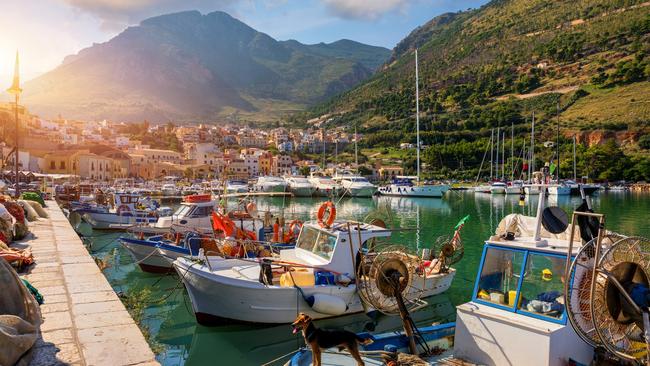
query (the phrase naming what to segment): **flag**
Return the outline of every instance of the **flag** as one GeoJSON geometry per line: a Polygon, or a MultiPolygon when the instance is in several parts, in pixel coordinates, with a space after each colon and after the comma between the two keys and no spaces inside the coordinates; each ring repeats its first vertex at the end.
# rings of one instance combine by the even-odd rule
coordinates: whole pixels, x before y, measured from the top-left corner
{"type": "Polygon", "coordinates": [[[469,220],[470,216],[471,215],[467,215],[461,219],[455,227],[455,230],[457,230],[469,220]]]}
{"type": "Polygon", "coordinates": [[[23,91],[20,87],[19,68],[19,57],[18,52],[16,52],[16,56],[14,73],[13,82],[11,86],[7,91],[11,94],[19,94],[23,91]]]}
{"type": "Polygon", "coordinates": [[[213,211],[212,214],[212,220],[213,230],[216,231],[221,231],[225,232],[225,227],[223,226],[223,222],[217,213],[213,211]]]}
{"type": "Polygon", "coordinates": [[[550,167],[549,171],[551,175],[553,175],[555,170],[557,167],[557,165],[553,162],[550,163],[550,167]]]}

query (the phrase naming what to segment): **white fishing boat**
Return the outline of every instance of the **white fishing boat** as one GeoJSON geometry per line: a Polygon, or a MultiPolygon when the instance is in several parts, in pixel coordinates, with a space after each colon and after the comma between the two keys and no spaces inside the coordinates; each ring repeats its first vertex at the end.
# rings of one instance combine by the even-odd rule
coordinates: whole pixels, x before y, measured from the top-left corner
{"type": "Polygon", "coordinates": [[[137,207],[140,203],[140,196],[136,194],[126,193],[115,193],[114,196],[113,208],[110,209],[102,206],[89,208],[82,208],[72,211],[78,214],[94,229],[107,229],[124,230],[133,225],[155,223],[163,212],[167,212],[167,210],[159,212],[155,207],[143,208],[137,207]]]}
{"type": "MultiPolygon", "coordinates": [[[[179,258],[173,264],[189,294],[198,323],[209,323],[223,318],[255,323],[291,323],[299,312],[307,313],[314,319],[318,319],[360,312],[364,310],[355,282],[355,253],[360,252],[361,244],[391,236],[389,230],[371,224],[335,222],[329,227],[323,227],[315,220],[303,224],[295,249],[280,250],[279,259],[270,258],[265,271],[261,270],[263,261],[259,263],[237,259],[230,260],[218,258],[204,257],[198,262],[185,258],[179,258]]],[[[435,271],[424,269],[413,281],[413,291],[420,291],[423,297],[437,294],[449,289],[456,270],[435,271]]]]}
{"type": "Polygon", "coordinates": [[[356,175],[342,175],[340,176],[335,176],[333,180],[341,184],[343,190],[343,194],[352,197],[372,197],[377,191],[377,186],[371,183],[364,177],[356,175]]]}
{"type": "Polygon", "coordinates": [[[308,179],[315,188],[314,195],[322,197],[335,197],[340,195],[342,191],[341,185],[328,176],[313,175],[308,179]]]}
{"type": "Polygon", "coordinates": [[[258,178],[257,182],[255,183],[254,187],[257,192],[286,192],[288,189],[288,184],[283,178],[274,176],[263,176],[258,178]]]}
{"type": "Polygon", "coordinates": [[[474,186],[473,191],[476,193],[491,193],[491,186],[489,185],[480,185],[475,187],[474,186]]]}
{"type": "Polygon", "coordinates": [[[310,197],[314,194],[315,190],[314,186],[307,178],[298,176],[290,176],[285,178],[286,182],[287,182],[289,191],[296,197],[310,197]]]}
{"type": "Polygon", "coordinates": [[[155,235],[159,235],[171,232],[178,233],[184,233],[190,231],[206,234],[212,234],[211,217],[212,212],[216,209],[218,202],[212,199],[210,194],[204,195],[193,195],[185,196],[179,207],[171,216],[159,217],[155,223],[141,225],[137,225],[127,230],[137,235],[142,235],[146,236],[155,235]]]}
{"type": "MultiPolygon", "coordinates": [[[[375,335],[360,333],[359,339],[369,338],[377,343],[365,342],[359,348],[366,365],[381,365],[376,356],[391,357],[401,351],[422,356],[422,360],[408,359],[415,365],[520,365],[547,366],[609,364],[647,364],[648,324],[647,312],[640,309],[648,305],[645,298],[635,297],[639,288],[647,289],[648,254],[645,250],[650,240],[637,237],[629,238],[605,231],[599,233],[598,227],[604,225],[604,216],[587,212],[589,205],[577,209],[572,221],[581,227],[568,226],[567,214],[555,207],[544,208],[544,197],[540,196],[536,218],[511,213],[501,221],[494,235],[485,241],[470,301],[457,306],[456,323],[418,329],[409,341],[407,334],[397,332],[375,335]],[[426,343],[441,347],[432,355],[426,343]],[[579,214],[587,221],[594,220],[593,224],[580,225],[579,214]]],[[[348,353],[333,349],[322,353],[323,364],[359,365],[348,353]]],[[[298,351],[286,365],[293,366],[309,365],[313,361],[310,347],[298,351]]]]}
{"type": "Polygon", "coordinates": [[[524,183],[522,180],[517,180],[510,182],[510,183],[506,188],[506,194],[508,195],[512,195],[521,194],[522,192],[523,187],[524,183]]]}
{"type": "Polygon", "coordinates": [[[378,193],[382,195],[391,196],[418,197],[442,198],[449,189],[449,185],[443,184],[430,184],[420,183],[417,176],[397,176],[392,180],[391,184],[378,189],[378,193]]]}

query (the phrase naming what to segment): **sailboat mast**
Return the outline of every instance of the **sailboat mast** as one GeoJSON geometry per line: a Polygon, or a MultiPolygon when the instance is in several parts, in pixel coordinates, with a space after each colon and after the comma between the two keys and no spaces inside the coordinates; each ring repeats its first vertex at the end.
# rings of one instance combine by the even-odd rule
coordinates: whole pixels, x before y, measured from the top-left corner
{"type": "Polygon", "coordinates": [[[500,128],[497,128],[496,135],[496,157],[495,172],[495,176],[498,181],[499,178],[499,173],[500,169],[499,165],[500,145],[500,128]]]}
{"type": "Polygon", "coordinates": [[[357,127],[355,123],[354,135],[355,145],[355,160],[356,172],[358,175],[359,170],[358,161],[358,144],[357,127]]]}
{"type": "Polygon", "coordinates": [[[505,134],[506,136],[505,130],[502,134],[502,181],[505,181],[505,166],[506,164],[505,159],[505,134]]]}
{"type": "Polygon", "coordinates": [[[573,179],[575,183],[577,178],[576,159],[576,137],[574,133],[573,138],[573,179]]]}
{"type": "Polygon", "coordinates": [[[420,151],[419,118],[419,90],[418,57],[418,51],[416,47],[415,52],[415,61],[416,91],[416,139],[417,147],[416,145],[417,165],[417,180],[419,183],[420,175],[420,151]]]}
{"type": "Polygon", "coordinates": [[[556,149],[557,165],[555,169],[556,169],[556,183],[559,184],[560,178],[560,150],[559,146],[560,130],[560,103],[558,100],[557,105],[557,124],[556,145],[556,149]]]}
{"type": "Polygon", "coordinates": [[[535,148],[534,144],[535,138],[535,115],[533,110],[532,117],[531,140],[531,161],[529,165],[531,170],[531,175],[535,170],[535,148]]]}
{"type": "Polygon", "coordinates": [[[491,129],[490,148],[490,180],[494,179],[493,178],[494,157],[494,129],[491,129]]]}
{"type": "Polygon", "coordinates": [[[514,122],[512,122],[511,125],[511,181],[514,180],[514,172],[515,168],[514,163],[514,122]]]}

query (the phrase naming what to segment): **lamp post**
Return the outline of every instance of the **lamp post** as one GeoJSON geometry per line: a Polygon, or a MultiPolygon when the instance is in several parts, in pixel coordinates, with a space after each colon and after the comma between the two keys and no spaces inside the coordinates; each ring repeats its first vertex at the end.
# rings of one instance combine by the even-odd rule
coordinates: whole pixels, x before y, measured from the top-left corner
{"type": "Polygon", "coordinates": [[[19,72],[19,56],[17,50],[16,54],[15,67],[13,81],[11,87],[6,91],[15,96],[15,162],[15,194],[17,198],[20,195],[19,182],[19,126],[18,111],[19,97],[22,90],[20,87],[19,72]]]}

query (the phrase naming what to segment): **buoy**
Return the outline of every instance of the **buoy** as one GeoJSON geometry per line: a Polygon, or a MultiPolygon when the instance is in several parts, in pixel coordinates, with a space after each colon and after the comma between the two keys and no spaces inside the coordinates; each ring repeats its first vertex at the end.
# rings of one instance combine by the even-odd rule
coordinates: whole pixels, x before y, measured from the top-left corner
{"type": "Polygon", "coordinates": [[[249,202],[246,206],[246,210],[249,215],[253,217],[256,217],[258,212],[257,211],[257,207],[255,203],[253,202],[249,202]]]}
{"type": "Polygon", "coordinates": [[[336,218],[336,209],[334,203],[331,201],[327,201],[322,204],[319,208],[317,214],[318,223],[322,227],[329,228],[334,222],[336,218]],[[326,210],[328,213],[327,219],[325,219],[325,214],[326,210]]]}
{"type": "Polygon", "coordinates": [[[313,310],[323,314],[334,315],[340,315],[346,312],[347,306],[344,300],[339,297],[331,295],[323,294],[316,294],[309,296],[306,300],[307,302],[313,310]]]}

